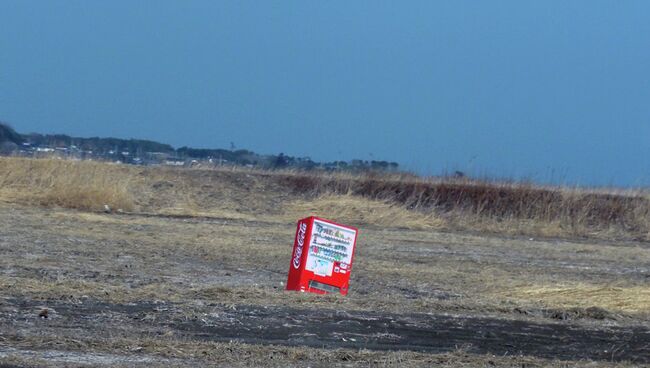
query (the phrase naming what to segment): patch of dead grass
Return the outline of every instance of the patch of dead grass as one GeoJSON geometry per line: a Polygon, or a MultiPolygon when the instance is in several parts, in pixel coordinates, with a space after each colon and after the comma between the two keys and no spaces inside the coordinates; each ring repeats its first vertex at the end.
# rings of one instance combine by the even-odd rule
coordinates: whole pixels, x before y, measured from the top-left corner
{"type": "Polygon", "coordinates": [[[137,171],[133,168],[88,161],[80,162],[64,160],[48,159],[39,160],[19,158],[0,158],[0,200],[8,202],[18,202],[36,204],[46,206],[55,206],[96,211],[102,210],[105,204],[114,209],[132,210],[135,206],[134,194],[131,190],[138,178],[137,171]]]}
{"type": "Polygon", "coordinates": [[[314,199],[303,199],[292,202],[286,209],[285,218],[290,221],[311,215],[324,217],[344,223],[359,224],[369,224],[388,227],[398,227],[422,230],[431,229],[439,229],[444,227],[444,221],[433,214],[423,214],[405,209],[404,207],[377,200],[373,200],[349,195],[326,194],[314,199]]]}
{"type": "Polygon", "coordinates": [[[182,301],[182,293],[171,285],[160,283],[154,283],[137,287],[130,287],[126,285],[114,285],[84,280],[72,279],[50,280],[0,276],[0,291],[7,294],[10,292],[28,295],[37,299],[46,299],[50,298],[61,299],[68,299],[95,298],[101,300],[118,303],[133,302],[145,300],[158,300],[163,299],[175,302],[182,301]]]}
{"type": "MultiPolygon", "coordinates": [[[[489,366],[512,367],[587,367],[596,368],[613,366],[610,362],[574,361],[570,362],[515,355],[511,356],[497,356],[490,354],[470,354],[461,347],[454,351],[436,354],[408,351],[382,351],[363,349],[323,348],[252,344],[237,342],[185,341],[175,336],[167,334],[162,336],[137,338],[117,336],[106,339],[98,338],[81,340],[71,337],[41,335],[37,336],[9,336],[11,345],[29,348],[33,346],[47,347],[69,352],[80,351],[79,359],[92,352],[113,354],[116,359],[115,366],[133,366],[133,364],[121,363],[116,358],[133,356],[140,357],[144,354],[165,359],[182,359],[165,362],[166,366],[179,367],[183,366],[274,367],[303,367],[307,366],[326,367],[484,367],[489,366]]],[[[24,358],[18,350],[12,355],[0,360],[12,364],[28,365],[38,363],[44,364],[47,362],[24,358]]],[[[625,367],[634,365],[617,361],[616,366],[625,367]]]]}
{"type": "Polygon", "coordinates": [[[612,311],[618,311],[628,313],[647,313],[650,309],[650,286],[616,286],[581,284],[555,286],[543,285],[536,285],[516,287],[502,293],[504,297],[515,299],[521,302],[538,303],[550,308],[582,308],[597,307],[612,311]]]}

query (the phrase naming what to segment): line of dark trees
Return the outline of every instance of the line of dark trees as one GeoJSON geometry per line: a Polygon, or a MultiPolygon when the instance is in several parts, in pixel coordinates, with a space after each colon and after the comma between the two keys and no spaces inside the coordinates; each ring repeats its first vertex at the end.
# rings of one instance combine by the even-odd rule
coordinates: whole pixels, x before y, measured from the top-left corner
{"type": "Polygon", "coordinates": [[[133,153],[156,152],[171,154],[175,152],[174,148],[170,145],[147,140],[91,137],[92,138],[86,138],[73,137],[60,134],[48,135],[44,135],[36,133],[32,133],[24,136],[26,141],[33,145],[39,146],[58,147],[68,147],[75,146],[81,150],[92,151],[98,154],[105,154],[111,151],[127,151],[133,153]]]}
{"type": "Polygon", "coordinates": [[[11,142],[9,143],[20,144],[24,141],[23,140],[22,136],[16,132],[8,125],[0,122],[0,143],[11,142]]]}
{"type": "Polygon", "coordinates": [[[399,166],[396,162],[355,160],[349,161],[338,161],[322,163],[316,162],[307,157],[294,157],[281,153],[277,155],[263,155],[244,149],[203,149],[187,147],[183,147],[176,149],[170,145],[148,140],[93,137],[89,138],[73,137],[61,134],[46,134],[32,133],[23,135],[18,133],[6,124],[0,123],[0,153],[15,150],[25,143],[32,147],[66,148],[89,152],[98,157],[121,154],[126,151],[133,157],[143,157],[155,153],[182,160],[210,160],[216,164],[246,165],[265,168],[288,168],[338,170],[361,171],[368,170],[397,171],[399,166]]]}

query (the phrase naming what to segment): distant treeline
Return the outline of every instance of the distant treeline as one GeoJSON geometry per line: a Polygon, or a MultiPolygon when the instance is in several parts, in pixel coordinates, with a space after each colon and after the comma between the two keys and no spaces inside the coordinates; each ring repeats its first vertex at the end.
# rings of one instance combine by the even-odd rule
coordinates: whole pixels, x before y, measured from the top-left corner
{"type": "Polygon", "coordinates": [[[338,170],[368,170],[397,171],[399,166],[396,162],[353,160],[349,162],[343,161],[338,161],[322,163],[316,162],[307,157],[295,157],[286,155],[282,153],[278,155],[261,155],[254,152],[242,149],[238,150],[212,149],[200,149],[185,147],[181,147],[176,151],[178,156],[182,158],[207,159],[212,159],[218,162],[224,161],[234,163],[240,165],[249,165],[266,168],[290,168],[311,169],[320,168],[338,170]]]}
{"type": "Polygon", "coordinates": [[[174,148],[170,145],[147,140],[108,138],[102,138],[96,137],[86,138],[72,137],[60,134],[46,135],[32,133],[24,136],[25,141],[33,145],[39,146],[58,147],[70,147],[75,146],[81,150],[90,151],[99,154],[105,154],[111,151],[118,152],[127,151],[135,154],[149,152],[174,153],[174,148]]]}
{"type": "Polygon", "coordinates": [[[293,157],[281,153],[277,155],[264,155],[243,149],[236,150],[218,149],[202,149],[187,147],[183,147],[176,149],[170,145],[148,140],[109,138],[101,138],[97,137],[87,138],[73,137],[61,134],[43,134],[33,133],[22,135],[17,133],[8,125],[0,123],[0,144],[7,142],[15,148],[25,142],[34,147],[64,148],[88,152],[97,157],[117,155],[128,152],[131,157],[147,158],[153,154],[160,155],[179,160],[192,160],[209,161],[215,164],[250,166],[265,168],[296,168],[309,170],[314,169],[360,171],[370,170],[387,171],[397,171],[399,166],[396,162],[356,160],[348,161],[338,161],[322,163],[313,161],[308,157],[293,157]]]}

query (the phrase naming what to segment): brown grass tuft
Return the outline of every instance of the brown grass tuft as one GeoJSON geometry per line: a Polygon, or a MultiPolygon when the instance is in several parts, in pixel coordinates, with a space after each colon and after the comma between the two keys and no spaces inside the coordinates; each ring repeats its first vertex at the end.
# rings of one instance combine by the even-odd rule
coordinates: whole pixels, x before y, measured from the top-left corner
{"type": "Polygon", "coordinates": [[[344,223],[367,224],[389,227],[399,227],[413,229],[442,229],[446,223],[441,219],[436,217],[433,213],[423,214],[408,210],[402,206],[377,200],[371,200],[356,196],[346,195],[325,194],[317,198],[311,199],[304,199],[296,201],[287,209],[286,216],[288,221],[310,215],[322,216],[344,223]]]}
{"type": "Polygon", "coordinates": [[[122,209],[130,212],[135,206],[134,195],[130,190],[137,178],[136,171],[132,169],[104,163],[86,161],[80,162],[51,159],[40,160],[17,158],[0,158],[0,200],[15,201],[50,206],[59,206],[78,209],[97,211],[102,210],[106,204],[113,209],[122,209]]]}

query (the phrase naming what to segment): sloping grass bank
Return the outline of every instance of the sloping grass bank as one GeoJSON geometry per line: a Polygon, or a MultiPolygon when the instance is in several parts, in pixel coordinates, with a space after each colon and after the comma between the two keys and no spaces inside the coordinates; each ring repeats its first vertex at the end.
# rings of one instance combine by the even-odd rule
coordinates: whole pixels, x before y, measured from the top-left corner
{"type": "Polygon", "coordinates": [[[463,179],[425,179],[407,175],[371,174],[361,175],[252,170],[237,168],[209,169],[175,169],[160,167],[140,167],[97,162],[14,158],[0,158],[0,201],[45,206],[56,206],[101,212],[107,204],[113,210],[251,219],[261,216],[272,217],[283,221],[310,213],[360,224],[390,225],[418,229],[450,229],[484,231],[497,233],[551,236],[577,236],[611,239],[650,240],[650,201],[647,195],[639,191],[594,190],[577,188],[544,187],[527,184],[475,181],[463,179]]]}
{"type": "Polygon", "coordinates": [[[410,177],[368,175],[353,177],[325,175],[296,174],[283,176],[282,183],[297,194],[317,196],[324,194],[350,195],[397,204],[424,214],[434,214],[447,220],[449,226],[515,233],[539,233],[543,235],[566,235],[618,237],[642,240],[648,239],[650,228],[650,199],[640,191],[595,190],[582,188],[548,187],[537,186],[527,183],[512,183],[490,182],[461,179],[426,179],[410,177]]]}

